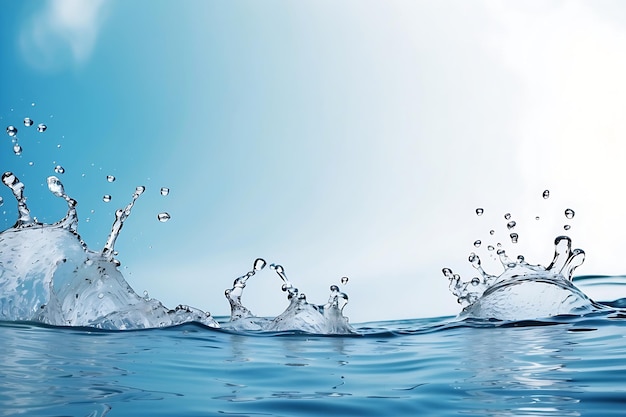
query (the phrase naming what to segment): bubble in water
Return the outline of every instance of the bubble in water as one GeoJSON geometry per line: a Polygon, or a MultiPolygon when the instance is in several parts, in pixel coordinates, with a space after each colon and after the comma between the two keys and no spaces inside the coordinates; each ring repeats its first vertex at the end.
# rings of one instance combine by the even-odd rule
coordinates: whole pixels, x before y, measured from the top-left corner
{"type": "Polygon", "coordinates": [[[161,187],[160,192],[160,193],[162,196],[166,196],[168,195],[170,191],[169,188],[165,187],[161,187]]]}
{"type": "Polygon", "coordinates": [[[57,165],[54,169],[55,172],[59,174],[63,174],[65,171],[65,170],[61,165],[57,165]]]}
{"type": "Polygon", "coordinates": [[[161,222],[166,222],[172,217],[166,212],[162,212],[157,215],[158,220],[161,222]]]}
{"type": "Polygon", "coordinates": [[[550,191],[548,190],[544,190],[542,196],[544,199],[548,199],[550,195],[550,191]]]}
{"type": "Polygon", "coordinates": [[[111,195],[105,194],[102,198],[103,201],[107,203],[111,201],[111,195]]]}
{"type": "Polygon", "coordinates": [[[482,242],[480,241],[482,240],[477,240],[474,242],[474,246],[478,248],[479,247],[480,247],[482,242]]]}
{"type": "Polygon", "coordinates": [[[518,241],[518,234],[516,233],[511,233],[510,236],[512,243],[517,243],[518,241]]]}
{"type": "Polygon", "coordinates": [[[574,217],[575,213],[572,209],[568,208],[569,209],[566,209],[564,213],[566,217],[566,218],[571,219],[574,217]]]}
{"type": "Polygon", "coordinates": [[[44,132],[47,128],[47,126],[45,124],[41,123],[39,124],[38,124],[37,128],[38,132],[44,132]]]}
{"type": "Polygon", "coordinates": [[[17,143],[13,145],[13,150],[15,154],[16,155],[21,155],[22,151],[22,147],[17,143]]]}
{"type": "Polygon", "coordinates": [[[510,231],[512,229],[516,226],[516,222],[515,221],[511,221],[507,223],[507,227],[510,231]]]}
{"type": "Polygon", "coordinates": [[[504,217],[506,220],[510,220],[511,216],[511,215],[510,213],[506,213],[504,216],[504,217]]]}
{"type": "Polygon", "coordinates": [[[569,225],[564,225],[564,230],[570,230],[571,228],[571,226],[569,225]]]}
{"type": "Polygon", "coordinates": [[[479,216],[483,215],[484,211],[484,209],[482,208],[477,208],[476,210],[476,214],[479,216]]]}
{"type": "Polygon", "coordinates": [[[26,117],[23,122],[26,127],[29,127],[33,125],[33,120],[28,117],[26,117]]]}
{"type": "Polygon", "coordinates": [[[340,284],[346,285],[348,283],[349,279],[349,278],[345,276],[343,277],[342,277],[340,281],[342,283],[340,284]]]}
{"type": "Polygon", "coordinates": [[[116,180],[115,176],[111,175],[107,175],[106,180],[110,183],[114,182],[116,180]]]}

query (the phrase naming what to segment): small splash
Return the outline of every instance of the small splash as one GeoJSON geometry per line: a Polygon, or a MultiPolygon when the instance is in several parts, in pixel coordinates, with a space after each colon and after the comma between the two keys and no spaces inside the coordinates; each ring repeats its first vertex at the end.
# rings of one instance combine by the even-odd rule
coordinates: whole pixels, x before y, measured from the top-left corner
{"type": "Polygon", "coordinates": [[[9,125],[6,129],[7,134],[11,137],[15,137],[17,134],[18,130],[15,126],[11,125],[9,125]]]}
{"type": "Polygon", "coordinates": [[[132,199],[124,209],[118,209],[116,212],[116,218],[112,226],[111,232],[101,252],[102,256],[107,259],[112,260],[115,242],[122,228],[124,223],[130,214],[133,207],[137,199],[145,190],[145,186],[138,186],[133,194],[132,199]]]}
{"type": "Polygon", "coordinates": [[[161,195],[163,196],[167,196],[169,194],[170,190],[169,188],[165,187],[161,187],[160,192],[161,195]]]}
{"type": "Polygon", "coordinates": [[[167,222],[171,217],[169,213],[165,212],[162,212],[157,215],[157,219],[161,222],[167,222]]]}
{"type": "Polygon", "coordinates": [[[47,129],[47,125],[43,124],[45,123],[39,123],[37,127],[37,131],[41,133],[45,132],[47,129]]]}

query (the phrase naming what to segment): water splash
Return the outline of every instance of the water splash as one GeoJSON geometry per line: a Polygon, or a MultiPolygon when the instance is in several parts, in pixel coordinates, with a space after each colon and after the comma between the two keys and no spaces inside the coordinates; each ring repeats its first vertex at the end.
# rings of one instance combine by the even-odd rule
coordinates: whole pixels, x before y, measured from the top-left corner
{"type": "MultiPolygon", "coordinates": [[[[503,248],[498,249],[497,254],[504,270],[500,275],[491,275],[483,270],[478,254],[471,253],[468,260],[477,271],[479,275],[465,282],[449,268],[445,268],[441,271],[449,281],[450,291],[457,297],[457,301],[464,307],[460,315],[461,317],[490,318],[505,320],[513,320],[539,318],[563,314],[584,314],[602,307],[591,300],[572,284],[573,271],[584,262],[585,252],[580,249],[571,250],[571,239],[567,236],[560,236],[555,239],[555,251],[553,259],[548,267],[528,264],[521,255],[515,260],[510,259],[503,248]]],[[[518,234],[513,232],[510,236],[513,243],[517,242],[518,234]]],[[[506,214],[505,219],[511,218],[506,214]]]]}
{"type": "Polygon", "coordinates": [[[130,204],[117,216],[105,248],[102,252],[89,251],[76,232],[77,220],[76,201],[67,195],[63,185],[57,177],[49,177],[47,181],[49,190],[56,196],[64,199],[68,205],[68,213],[64,219],[54,224],[46,224],[35,222],[30,215],[23,192],[24,186],[14,174],[7,172],[2,177],[3,183],[11,189],[17,201],[20,216],[15,226],[0,233],[0,320],[23,321],[33,321],[62,326],[86,326],[118,330],[168,326],[194,321],[213,327],[220,327],[209,313],[187,306],[179,306],[172,310],[166,308],[158,300],[141,297],[133,291],[117,268],[118,264],[112,260],[113,245],[124,221],[128,216],[135,200],[143,191],[143,187],[138,187],[130,204]]]}
{"type": "MultiPolygon", "coordinates": [[[[314,305],[307,302],[305,294],[301,293],[288,279],[284,269],[281,265],[271,264],[270,268],[278,275],[282,282],[282,290],[287,293],[289,304],[285,311],[273,319],[255,316],[251,311],[242,304],[241,297],[247,281],[265,266],[265,261],[259,257],[255,262],[252,270],[235,280],[232,287],[224,292],[231,306],[231,316],[230,321],[222,326],[236,330],[287,331],[299,331],[320,334],[346,334],[353,333],[354,329],[349,325],[348,320],[342,313],[344,308],[348,301],[348,296],[340,291],[337,285],[331,286],[331,294],[327,303],[323,305],[314,305]]],[[[342,277],[340,281],[345,285],[348,281],[348,277],[342,277]]]]}
{"type": "Polygon", "coordinates": [[[119,235],[124,223],[130,214],[133,207],[137,199],[145,190],[145,186],[138,186],[132,196],[132,199],[124,209],[118,209],[115,214],[116,218],[112,226],[111,232],[101,252],[102,256],[109,260],[112,260],[114,249],[114,245],[116,240],[119,235]]]}

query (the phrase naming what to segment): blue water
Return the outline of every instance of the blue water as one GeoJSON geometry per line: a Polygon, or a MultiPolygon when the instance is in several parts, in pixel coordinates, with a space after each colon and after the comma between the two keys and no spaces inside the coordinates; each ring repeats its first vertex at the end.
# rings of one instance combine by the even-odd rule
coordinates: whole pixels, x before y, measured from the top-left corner
{"type": "Polygon", "coordinates": [[[167,328],[132,331],[103,331],[84,328],[61,328],[29,323],[0,323],[0,347],[3,353],[0,374],[0,415],[53,416],[351,416],[595,416],[626,415],[626,315],[615,311],[579,317],[559,317],[538,321],[514,322],[469,321],[457,322],[452,317],[368,323],[356,326],[361,336],[321,336],[293,333],[236,333],[190,324],[167,328]]]}

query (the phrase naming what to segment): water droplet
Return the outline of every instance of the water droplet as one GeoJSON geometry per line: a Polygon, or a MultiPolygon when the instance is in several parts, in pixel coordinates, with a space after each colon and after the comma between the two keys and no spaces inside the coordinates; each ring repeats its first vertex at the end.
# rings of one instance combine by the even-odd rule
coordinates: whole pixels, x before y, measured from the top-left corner
{"type": "Polygon", "coordinates": [[[482,240],[477,240],[474,242],[474,246],[478,248],[479,247],[480,247],[482,242],[480,241],[482,240]]]}
{"type": "Polygon", "coordinates": [[[26,127],[29,127],[33,125],[33,120],[28,117],[26,117],[23,122],[26,127]]]}
{"type": "Polygon", "coordinates": [[[98,296],[99,299],[103,299],[104,295],[103,293],[99,293],[98,296]]]}
{"type": "Polygon", "coordinates": [[[473,279],[472,277],[471,284],[474,286],[476,286],[480,284],[480,279],[478,277],[474,277],[473,279]]]}
{"type": "Polygon", "coordinates": [[[540,218],[541,217],[537,216],[536,215],[535,220],[539,221],[537,220],[540,220],[540,218]]]}
{"type": "Polygon", "coordinates": [[[165,187],[161,187],[160,192],[162,196],[166,196],[168,195],[170,191],[169,188],[165,187]]]}
{"type": "Polygon", "coordinates": [[[138,196],[142,194],[145,190],[145,186],[137,186],[135,192],[136,195],[138,196]]]}
{"type": "Polygon", "coordinates": [[[506,213],[504,216],[504,217],[506,220],[510,220],[511,216],[511,215],[510,213],[506,213]]]}
{"type": "Polygon", "coordinates": [[[511,233],[510,236],[512,243],[517,243],[518,241],[518,234],[516,233],[511,233]]]}
{"type": "Polygon", "coordinates": [[[34,102],[32,102],[31,105],[33,107],[35,107],[36,103],[34,102]]]}
{"type": "Polygon", "coordinates": [[[482,208],[477,208],[476,210],[476,214],[479,216],[483,215],[484,211],[484,209],[482,208]]]}
{"type": "Polygon", "coordinates": [[[550,195],[550,191],[548,190],[544,190],[542,196],[544,199],[548,199],[550,195]]]}
{"type": "Polygon", "coordinates": [[[516,226],[516,222],[515,221],[511,221],[507,223],[507,227],[510,231],[512,229],[516,226]]]}
{"type": "Polygon", "coordinates": [[[58,165],[54,168],[54,171],[59,174],[63,174],[65,171],[65,170],[62,166],[58,165]]]}
{"type": "Polygon", "coordinates": [[[33,166],[34,164],[35,163],[31,161],[27,164],[30,166],[33,166]]]}
{"type": "Polygon", "coordinates": [[[349,278],[345,276],[343,277],[342,277],[340,281],[342,283],[340,284],[346,285],[348,283],[349,279],[349,278]]]}
{"type": "Polygon", "coordinates": [[[16,136],[16,135],[18,131],[16,127],[12,125],[11,125],[6,128],[6,130],[7,134],[12,137],[16,136]]]}
{"type": "Polygon", "coordinates": [[[116,180],[115,176],[111,175],[107,175],[106,180],[110,183],[114,182],[116,180]]]}
{"type": "Polygon", "coordinates": [[[569,209],[566,209],[564,213],[566,217],[566,218],[571,219],[574,217],[575,213],[572,209],[568,208],[569,209]]]}
{"type": "Polygon", "coordinates": [[[494,235],[495,234],[495,230],[490,230],[489,233],[490,235],[494,235]]]}
{"type": "Polygon", "coordinates": [[[107,203],[111,201],[111,195],[105,194],[102,198],[103,201],[107,203]]]}
{"type": "Polygon", "coordinates": [[[51,176],[47,178],[47,184],[49,189],[55,196],[59,197],[63,197],[65,194],[63,185],[60,180],[56,177],[55,176],[51,176]]]}
{"type": "Polygon", "coordinates": [[[3,198],[1,196],[0,198],[0,206],[2,206],[4,202],[3,198]]]}
{"type": "Polygon", "coordinates": [[[253,269],[257,271],[261,270],[266,266],[266,262],[265,260],[261,258],[257,258],[254,262],[253,267],[253,269]]]}
{"type": "Polygon", "coordinates": [[[490,245],[489,244],[488,249],[489,251],[493,251],[495,249],[494,246],[490,245]]]}
{"type": "Polygon", "coordinates": [[[37,128],[38,132],[44,132],[47,128],[47,126],[45,124],[41,123],[39,124],[38,124],[37,128]]]}
{"type": "Polygon", "coordinates": [[[570,230],[571,228],[571,226],[569,225],[564,225],[564,230],[570,230]]]}
{"type": "MultiPolygon", "coordinates": [[[[166,212],[162,212],[157,215],[158,220],[161,222],[166,222],[172,217],[166,212]]],[[[256,262],[255,263],[256,265],[256,262]]]]}
{"type": "Polygon", "coordinates": [[[21,155],[22,151],[22,147],[17,143],[13,145],[13,150],[15,154],[16,155],[21,155]]]}

